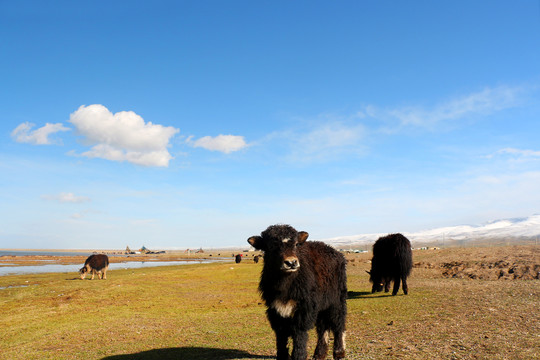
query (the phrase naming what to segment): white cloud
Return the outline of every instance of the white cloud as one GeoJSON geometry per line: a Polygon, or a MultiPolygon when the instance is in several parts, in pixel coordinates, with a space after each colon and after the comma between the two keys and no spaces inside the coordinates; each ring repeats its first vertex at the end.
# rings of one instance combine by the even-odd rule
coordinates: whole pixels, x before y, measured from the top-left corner
{"type": "Polygon", "coordinates": [[[71,219],[78,220],[82,219],[92,214],[98,214],[101,212],[99,211],[98,211],[90,209],[87,209],[77,213],[73,213],[70,217],[71,219]]]}
{"type": "Polygon", "coordinates": [[[168,151],[169,141],[179,130],[173,127],[168,127],[144,121],[142,117],[131,111],[122,111],[114,114],[101,104],[82,106],[70,116],[70,121],[77,129],[78,133],[84,136],[85,142],[93,146],[90,150],[80,155],[93,158],[101,158],[113,161],[127,161],[138,165],[167,167],[172,157],[168,151]]]}
{"type": "Polygon", "coordinates": [[[50,140],[49,136],[55,133],[63,131],[69,131],[70,129],[62,125],[64,124],[58,123],[54,124],[48,123],[42,127],[32,131],[30,130],[36,125],[28,122],[25,122],[16,127],[12,132],[11,135],[14,140],[21,143],[28,143],[36,145],[47,145],[52,144],[56,142],[50,140]]]}
{"type": "Polygon", "coordinates": [[[78,203],[89,202],[90,200],[91,199],[85,196],[76,196],[75,194],[68,192],[62,192],[62,193],[54,195],[43,195],[41,199],[53,201],[57,201],[61,203],[78,203]]]}
{"type": "Polygon", "coordinates": [[[513,148],[504,148],[500,150],[499,150],[494,154],[499,155],[511,155],[517,158],[524,159],[529,159],[540,158],[540,151],[530,150],[525,150],[513,148]]]}
{"type": "Polygon", "coordinates": [[[301,131],[284,132],[271,134],[270,139],[281,138],[285,140],[291,152],[288,156],[289,160],[297,162],[325,161],[340,155],[347,154],[361,153],[364,149],[362,140],[365,138],[365,128],[361,125],[348,125],[338,121],[329,121],[301,131]]]}
{"type": "Polygon", "coordinates": [[[364,134],[364,130],[362,126],[346,126],[340,123],[327,123],[317,128],[316,128],[299,138],[299,144],[308,152],[315,152],[328,149],[345,147],[357,144],[364,134]]]}
{"type": "Polygon", "coordinates": [[[245,141],[243,136],[227,135],[219,135],[215,137],[206,136],[194,141],[191,140],[191,137],[187,139],[187,143],[194,147],[200,147],[209,150],[222,152],[228,154],[232,152],[238,151],[248,146],[248,145],[245,141]]]}
{"type": "Polygon", "coordinates": [[[429,128],[446,121],[462,119],[468,116],[477,114],[486,115],[509,108],[518,106],[520,99],[519,95],[525,90],[523,88],[517,87],[500,86],[493,88],[486,88],[480,92],[474,93],[439,104],[431,108],[427,108],[419,106],[412,106],[394,109],[379,110],[371,106],[367,107],[364,112],[358,112],[360,114],[383,119],[397,120],[400,126],[407,126],[424,127],[429,128]]]}

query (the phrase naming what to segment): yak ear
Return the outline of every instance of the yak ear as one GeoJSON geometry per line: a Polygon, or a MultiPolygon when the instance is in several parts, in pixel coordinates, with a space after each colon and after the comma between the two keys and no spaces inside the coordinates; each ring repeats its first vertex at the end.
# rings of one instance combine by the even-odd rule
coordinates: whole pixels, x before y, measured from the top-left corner
{"type": "Polygon", "coordinates": [[[250,244],[256,249],[259,250],[263,250],[264,244],[261,236],[252,236],[246,241],[250,244]]]}
{"type": "Polygon", "coordinates": [[[370,276],[371,275],[371,271],[367,271],[366,269],[366,274],[367,272],[370,276]]]}
{"type": "Polygon", "coordinates": [[[304,231],[300,231],[297,236],[297,243],[300,244],[304,243],[307,239],[309,235],[308,233],[304,231]]]}

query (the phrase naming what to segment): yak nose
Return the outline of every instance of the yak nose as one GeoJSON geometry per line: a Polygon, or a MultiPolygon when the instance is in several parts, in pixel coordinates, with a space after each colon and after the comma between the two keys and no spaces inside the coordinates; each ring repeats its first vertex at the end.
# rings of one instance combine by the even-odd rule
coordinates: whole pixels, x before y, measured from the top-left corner
{"type": "Polygon", "coordinates": [[[284,259],[283,265],[283,269],[287,271],[294,271],[298,269],[300,265],[298,259],[296,258],[286,258],[288,259],[284,259]]]}

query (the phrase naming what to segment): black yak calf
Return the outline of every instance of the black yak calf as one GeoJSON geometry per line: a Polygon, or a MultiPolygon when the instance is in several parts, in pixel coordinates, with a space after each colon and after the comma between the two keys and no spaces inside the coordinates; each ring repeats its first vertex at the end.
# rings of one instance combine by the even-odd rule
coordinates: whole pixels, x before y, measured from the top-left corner
{"type": "Polygon", "coordinates": [[[87,273],[92,272],[91,280],[93,280],[96,273],[98,274],[98,278],[101,279],[101,278],[106,279],[106,273],[108,269],[109,264],[109,260],[107,255],[103,254],[96,254],[89,256],[86,260],[84,265],[79,271],[82,279],[84,279],[87,273]]]}
{"type": "Polygon", "coordinates": [[[343,359],[345,355],[345,332],[347,289],[346,278],[346,261],[342,254],[321,242],[307,241],[308,232],[298,232],[290,225],[274,225],[269,227],[258,236],[249,237],[248,242],[255,248],[264,251],[264,263],[260,280],[259,289],[267,307],[267,317],[276,335],[277,360],[306,360],[307,353],[308,330],[316,326],[318,339],[313,359],[320,360],[326,359],[329,345],[329,331],[334,333],[333,359],[343,359]],[[292,356],[289,358],[288,340],[291,336],[293,344],[292,356]]]}
{"type": "Polygon", "coordinates": [[[406,237],[398,233],[380,237],[373,246],[373,255],[370,274],[370,280],[373,284],[372,289],[372,293],[378,292],[382,291],[384,285],[385,292],[389,292],[390,284],[393,280],[394,283],[392,295],[396,295],[400,287],[400,282],[402,282],[403,291],[406,296],[408,292],[407,278],[410,274],[413,265],[412,258],[412,251],[410,242],[406,237]]]}

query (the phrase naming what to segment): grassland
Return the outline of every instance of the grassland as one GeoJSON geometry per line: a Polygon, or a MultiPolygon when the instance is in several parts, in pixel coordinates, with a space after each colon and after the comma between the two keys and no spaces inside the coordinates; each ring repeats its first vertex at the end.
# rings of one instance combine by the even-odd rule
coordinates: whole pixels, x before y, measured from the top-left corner
{"type": "MultiPolygon", "coordinates": [[[[240,359],[272,359],[274,354],[273,334],[265,318],[265,309],[256,290],[262,265],[244,261],[238,265],[231,262],[109,271],[107,280],[80,280],[74,274],[43,274],[0,277],[0,359],[99,359],[116,360],[139,359],[206,359],[217,360],[240,359]]],[[[540,359],[540,280],[508,276],[511,266],[524,265],[532,275],[540,265],[540,248],[532,246],[522,247],[458,248],[414,253],[415,268],[409,282],[410,294],[392,297],[386,294],[371,294],[368,280],[369,254],[348,255],[349,309],[347,328],[348,359],[540,359]],[[462,271],[445,272],[450,266],[459,267],[462,271]],[[496,268],[505,265],[508,269],[496,268]]],[[[314,350],[315,334],[310,333],[310,351],[314,350]]]]}

